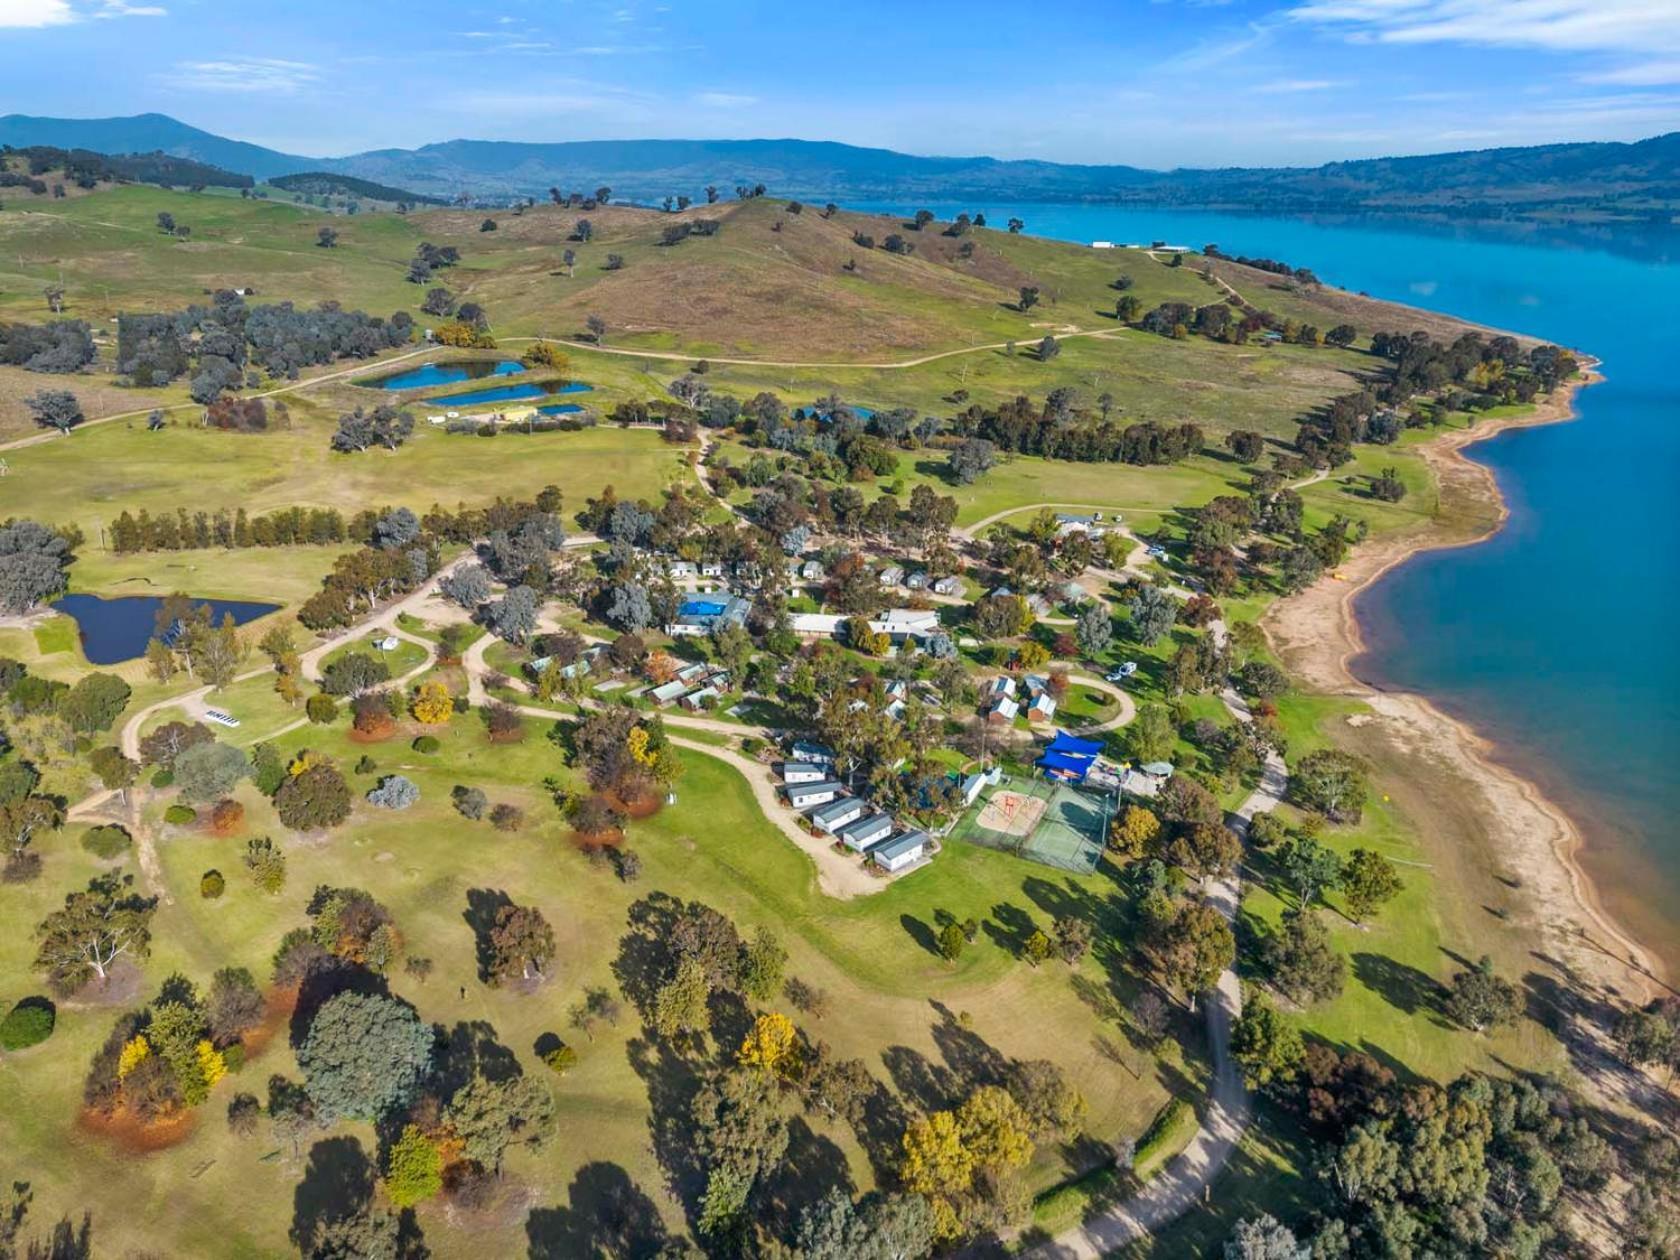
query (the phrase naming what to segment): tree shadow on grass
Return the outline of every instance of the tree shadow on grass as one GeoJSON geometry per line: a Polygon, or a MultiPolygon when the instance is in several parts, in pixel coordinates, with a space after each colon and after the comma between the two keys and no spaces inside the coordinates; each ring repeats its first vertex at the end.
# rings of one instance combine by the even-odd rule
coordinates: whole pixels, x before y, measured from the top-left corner
{"type": "Polygon", "coordinates": [[[474,934],[478,979],[482,982],[489,980],[494,963],[494,953],[490,938],[500,909],[514,905],[510,896],[503,890],[476,888],[467,892],[467,907],[462,917],[474,934]]]}
{"type": "Polygon", "coordinates": [[[952,1011],[937,1001],[930,1001],[931,1005],[939,1017],[932,1029],[933,1039],[956,1081],[959,1090],[966,1095],[979,1086],[1004,1084],[1009,1066],[1009,1059],[972,1030],[963,1026],[952,1011]]]}
{"type": "Polygon", "coordinates": [[[788,1123],[788,1146],[782,1161],[764,1178],[754,1192],[755,1215],[780,1225],[772,1231],[786,1237],[804,1209],[827,1195],[831,1189],[839,1189],[850,1198],[855,1196],[856,1190],[845,1153],[830,1139],[813,1131],[803,1117],[796,1116],[788,1123]]]}
{"type": "Polygon", "coordinates": [[[1440,1024],[1445,1024],[1442,1008],[1445,992],[1440,984],[1421,970],[1383,955],[1366,952],[1357,952],[1351,955],[1354,978],[1405,1014],[1426,1014],[1440,1024]]]}
{"type": "Polygon", "coordinates": [[[942,957],[939,950],[936,936],[931,926],[909,914],[902,914],[900,918],[900,924],[913,941],[924,950],[936,957],[942,957]]]}
{"type": "Polygon", "coordinates": [[[882,1051],[882,1061],[899,1094],[911,1107],[930,1112],[946,1109],[961,1098],[961,1083],[951,1071],[910,1047],[895,1044],[882,1051]]]}
{"type": "Polygon", "coordinates": [[[649,1100],[648,1128],[652,1148],[665,1174],[667,1186],[683,1205],[691,1226],[698,1223],[700,1199],[706,1184],[705,1164],[695,1142],[692,1104],[703,1082],[696,1065],[675,1054],[664,1041],[643,1037],[630,1040],[625,1049],[631,1068],[644,1082],[649,1100]]]}
{"type": "Polygon", "coordinates": [[[375,1167],[357,1138],[345,1136],[325,1139],[311,1147],[303,1177],[294,1191],[293,1220],[289,1237],[304,1255],[311,1254],[322,1228],[331,1222],[359,1212],[372,1200],[375,1183],[375,1167]]]}
{"type": "Polygon", "coordinates": [[[600,1161],[581,1166],[568,1188],[569,1206],[531,1209],[525,1224],[529,1260],[571,1260],[602,1255],[643,1257],[655,1255],[669,1238],[655,1203],[618,1164],[600,1161]]]}
{"type": "Polygon", "coordinates": [[[491,1081],[505,1081],[524,1074],[515,1052],[500,1042],[495,1026],[487,1020],[459,1021],[439,1038],[436,1065],[439,1093],[447,1100],[479,1074],[491,1081]]]}
{"type": "Polygon", "coordinates": [[[983,926],[983,930],[994,943],[1014,957],[1020,957],[1024,951],[1027,941],[1039,928],[1027,911],[1011,903],[1000,903],[992,907],[990,917],[983,926]]]}

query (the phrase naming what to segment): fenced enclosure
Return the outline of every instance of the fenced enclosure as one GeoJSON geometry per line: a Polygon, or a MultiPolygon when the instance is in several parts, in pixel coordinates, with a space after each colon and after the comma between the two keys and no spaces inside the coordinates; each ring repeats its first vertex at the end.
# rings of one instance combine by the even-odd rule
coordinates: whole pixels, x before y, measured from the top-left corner
{"type": "Polygon", "coordinates": [[[987,789],[955,825],[949,838],[1008,852],[1049,866],[1078,873],[1092,873],[1100,863],[1112,810],[1112,798],[1106,793],[1036,776],[1007,775],[996,785],[987,789]]]}

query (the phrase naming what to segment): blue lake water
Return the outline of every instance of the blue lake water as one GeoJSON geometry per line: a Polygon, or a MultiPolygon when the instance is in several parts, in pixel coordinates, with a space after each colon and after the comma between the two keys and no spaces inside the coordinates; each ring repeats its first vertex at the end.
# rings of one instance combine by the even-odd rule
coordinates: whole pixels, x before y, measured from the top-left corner
{"type": "Polygon", "coordinates": [[[593,387],[580,382],[570,382],[556,385],[532,382],[514,384],[432,398],[423,400],[425,405],[446,407],[469,406],[491,403],[519,401],[589,391],[593,387]]]}
{"type": "Polygon", "coordinates": [[[357,384],[387,390],[402,390],[426,388],[480,379],[518,374],[526,369],[520,362],[509,360],[457,360],[443,363],[431,363],[384,377],[359,380],[357,384]]]}
{"type": "Polygon", "coordinates": [[[1466,451],[1493,471],[1513,513],[1505,529],[1483,545],[1416,556],[1363,594],[1356,607],[1370,650],[1354,667],[1367,680],[1423,693],[1497,743],[1500,757],[1536,781],[1581,824],[1587,843],[1581,858],[1617,913],[1673,964],[1680,948],[1680,657],[1674,631],[1680,612],[1680,378],[1673,369],[1680,344],[1680,235],[1658,229],[1479,228],[1072,206],[929,206],[942,218],[982,209],[992,224],[1021,216],[1030,232],[1063,239],[1218,244],[1228,252],[1279,258],[1341,286],[1569,345],[1602,358],[1605,382],[1577,394],[1577,422],[1509,432],[1466,451]]]}
{"type": "MultiPolygon", "coordinates": [[[[164,600],[155,596],[131,596],[108,598],[87,594],[70,594],[53,604],[55,610],[70,616],[76,621],[84,653],[93,665],[110,665],[142,656],[156,631],[156,615],[164,600]]],[[[255,602],[206,599],[194,603],[211,607],[212,622],[219,625],[226,614],[231,614],[235,624],[244,624],[278,609],[281,605],[255,602]]]]}
{"type": "Polygon", "coordinates": [[[550,416],[578,413],[584,410],[583,405],[572,403],[543,405],[536,409],[539,414],[550,416]]]}

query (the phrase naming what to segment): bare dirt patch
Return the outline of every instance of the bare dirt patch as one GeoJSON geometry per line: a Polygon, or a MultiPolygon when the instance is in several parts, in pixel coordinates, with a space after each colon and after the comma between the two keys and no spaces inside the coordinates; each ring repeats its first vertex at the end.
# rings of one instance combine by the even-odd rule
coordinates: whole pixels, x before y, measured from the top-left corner
{"type": "Polygon", "coordinates": [[[78,1115],[76,1127],[84,1132],[110,1141],[123,1151],[133,1154],[148,1154],[171,1148],[186,1140],[196,1128],[195,1111],[182,1108],[165,1118],[148,1122],[122,1107],[108,1115],[85,1107],[78,1115]]]}

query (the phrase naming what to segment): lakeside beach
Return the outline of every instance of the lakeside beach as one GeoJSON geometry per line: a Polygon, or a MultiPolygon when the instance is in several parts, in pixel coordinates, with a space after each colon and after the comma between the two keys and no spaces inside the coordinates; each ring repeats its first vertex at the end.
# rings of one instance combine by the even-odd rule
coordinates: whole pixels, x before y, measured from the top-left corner
{"type": "Polygon", "coordinates": [[[1438,478],[1442,508],[1429,527],[1360,546],[1334,576],[1273,606],[1260,623],[1292,676],[1312,690],[1359,699],[1371,710],[1371,720],[1338,731],[1338,741],[1398,771],[1392,781],[1441,864],[1457,863],[1469,897],[1485,892],[1506,904],[1483,907],[1530,933],[1539,947],[1537,958],[1563,967],[1607,994],[1642,1002],[1666,984],[1661,956],[1613,918],[1578,858],[1585,840],[1577,823],[1531,781],[1500,761],[1495,744],[1421,695],[1376,685],[1358,676],[1357,659],[1367,650],[1356,611],[1357,598],[1406,560],[1423,552],[1477,545],[1498,532],[1510,515],[1491,470],[1465,456],[1465,448],[1510,429],[1575,420],[1575,393],[1604,379],[1594,370],[1581,379],[1522,414],[1441,435],[1418,447],[1438,478]]]}

